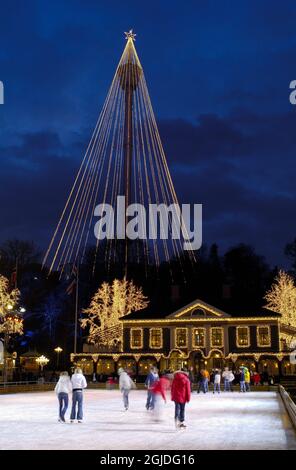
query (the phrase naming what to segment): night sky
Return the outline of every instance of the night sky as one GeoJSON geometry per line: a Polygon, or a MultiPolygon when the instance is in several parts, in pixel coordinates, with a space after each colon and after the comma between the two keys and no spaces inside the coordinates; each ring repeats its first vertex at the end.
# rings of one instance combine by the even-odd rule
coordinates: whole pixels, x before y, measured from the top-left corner
{"type": "Polygon", "coordinates": [[[0,175],[0,242],[9,238],[34,240],[42,250],[47,245],[65,202],[94,126],[104,101],[125,43],[123,32],[133,28],[137,35],[136,48],[143,66],[160,132],[180,202],[202,203],[204,214],[204,244],[217,242],[222,251],[241,241],[250,244],[272,264],[284,265],[288,262],[283,253],[285,244],[296,237],[296,164],[296,107],[289,103],[289,84],[296,76],[296,1],[167,1],[33,0],[0,0],[0,77],[5,87],[5,104],[0,107],[1,138],[0,143],[1,170],[0,175]]]}

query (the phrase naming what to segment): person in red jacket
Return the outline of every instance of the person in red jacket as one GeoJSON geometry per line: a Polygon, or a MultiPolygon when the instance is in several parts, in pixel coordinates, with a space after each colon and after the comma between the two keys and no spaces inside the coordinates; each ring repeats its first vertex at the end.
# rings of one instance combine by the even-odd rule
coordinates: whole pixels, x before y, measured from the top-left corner
{"type": "Polygon", "coordinates": [[[180,371],[176,371],[174,374],[174,378],[172,382],[171,389],[171,400],[175,402],[175,423],[177,428],[186,428],[186,425],[184,424],[185,416],[185,407],[186,403],[190,401],[191,390],[190,383],[188,376],[188,372],[183,369],[180,371]]]}
{"type": "Polygon", "coordinates": [[[155,381],[155,382],[152,387],[152,392],[154,395],[154,400],[153,417],[155,421],[160,421],[162,420],[163,410],[163,404],[166,403],[166,391],[170,388],[170,384],[169,380],[164,373],[163,373],[159,379],[159,380],[155,381]]]}

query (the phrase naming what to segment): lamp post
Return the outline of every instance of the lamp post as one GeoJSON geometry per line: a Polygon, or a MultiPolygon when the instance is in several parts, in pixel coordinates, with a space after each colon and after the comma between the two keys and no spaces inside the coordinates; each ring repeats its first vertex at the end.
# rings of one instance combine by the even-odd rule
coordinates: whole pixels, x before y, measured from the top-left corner
{"type": "Polygon", "coordinates": [[[43,355],[39,356],[41,357],[36,358],[36,361],[40,367],[41,369],[41,373],[43,370],[44,366],[48,364],[49,360],[48,358],[47,358],[43,355]]]}
{"type": "Polygon", "coordinates": [[[59,362],[59,357],[60,353],[64,350],[62,348],[58,346],[58,348],[57,346],[54,350],[57,354],[57,359],[56,366],[58,370],[59,362]]]}

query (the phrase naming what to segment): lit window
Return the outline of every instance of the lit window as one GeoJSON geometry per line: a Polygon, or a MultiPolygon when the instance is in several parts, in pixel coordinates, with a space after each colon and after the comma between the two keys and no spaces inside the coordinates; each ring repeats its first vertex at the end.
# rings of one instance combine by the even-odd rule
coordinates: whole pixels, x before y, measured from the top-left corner
{"type": "Polygon", "coordinates": [[[150,331],[150,348],[162,348],[162,329],[160,328],[151,328],[150,331]]]}
{"type": "Polygon", "coordinates": [[[193,331],[193,343],[194,347],[205,347],[205,329],[203,328],[195,328],[193,331]]]}
{"type": "Polygon", "coordinates": [[[257,328],[257,345],[262,347],[266,346],[270,346],[271,344],[270,327],[268,326],[260,326],[258,327],[257,328]]]}
{"type": "Polygon", "coordinates": [[[176,347],[187,347],[187,329],[185,328],[176,328],[175,335],[175,343],[176,347]]]}
{"type": "Polygon", "coordinates": [[[223,345],[223,329],[221,328],[212,328],[211,331],[211,346],[214,347],[222,347],[223,345]]]}
{"type": "Polygon", "coordinates": [[[143,334],[142,329],[131,329],[131,348],[134,349],[142,348],[143,346],[143,334]]]}
{"type": "Polygon", "coordinates": [[[245,326],[241,326],[243,327],[237,327],[236,330],[236,339],[237,347],[249,347],[250,345],[250,340],[249,327],[245,326]]]}

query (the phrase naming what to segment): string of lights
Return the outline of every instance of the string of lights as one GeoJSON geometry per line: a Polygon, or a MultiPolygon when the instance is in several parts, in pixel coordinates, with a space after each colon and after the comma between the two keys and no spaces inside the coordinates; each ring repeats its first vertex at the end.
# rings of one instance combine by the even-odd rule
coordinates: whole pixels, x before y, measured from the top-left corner
{"type": "MultiPolygon", "coordinates": [[[[109,91],[82,162],[42,263],[49,267],[49,272],[57,270],[62,274],[66,266],[84,258],[87,249],[92,243],[92,230],[94,226],[94,211],[97,204],[109,204],[115,208],[118,195],[125,195],[126,207],[133,203],[138,203],[145,207],[152,204],[169,206],[178,202],[154,115],[143,70],[134,45],[135,37],[134,33],[126,33],[127,43],[118,65],[109,91]]],[[[125,257],[125,265],[129,263],[131,256],[135,257],[137,262],[144,260],[146,272],[149,265],[159,266],[162,260],[169,261],[173,258],[181,262],[183,248],[182,237],[176,239],[172,238],[146,240],[133,244],[136,248],[132,254],[129,251],[129,244],[126,240],[125,257]]],[[[111,265],[117,261],[118,238],[107,240],[104,252],[106,266],[110,269],[111,265]]],[[[98,238],[95,243],[94,268],[97,260],[100,242],[98,238]]],[[[189,259],[195,260],[194,251],[188,251],[189,259]]],[[[169,218],[169,230],[173,229],[174,219],[169,218]]],[[[139,214],[141,223],[145,226],[145,215],[139,214]]],[[[160,212],[160,227],[165,223],[160,212]]],[[[129,222],[126,214],[125,225],[129,222]]],[[[157,231],[157,227],[153,226],[153,231],[157,231]]]]}

